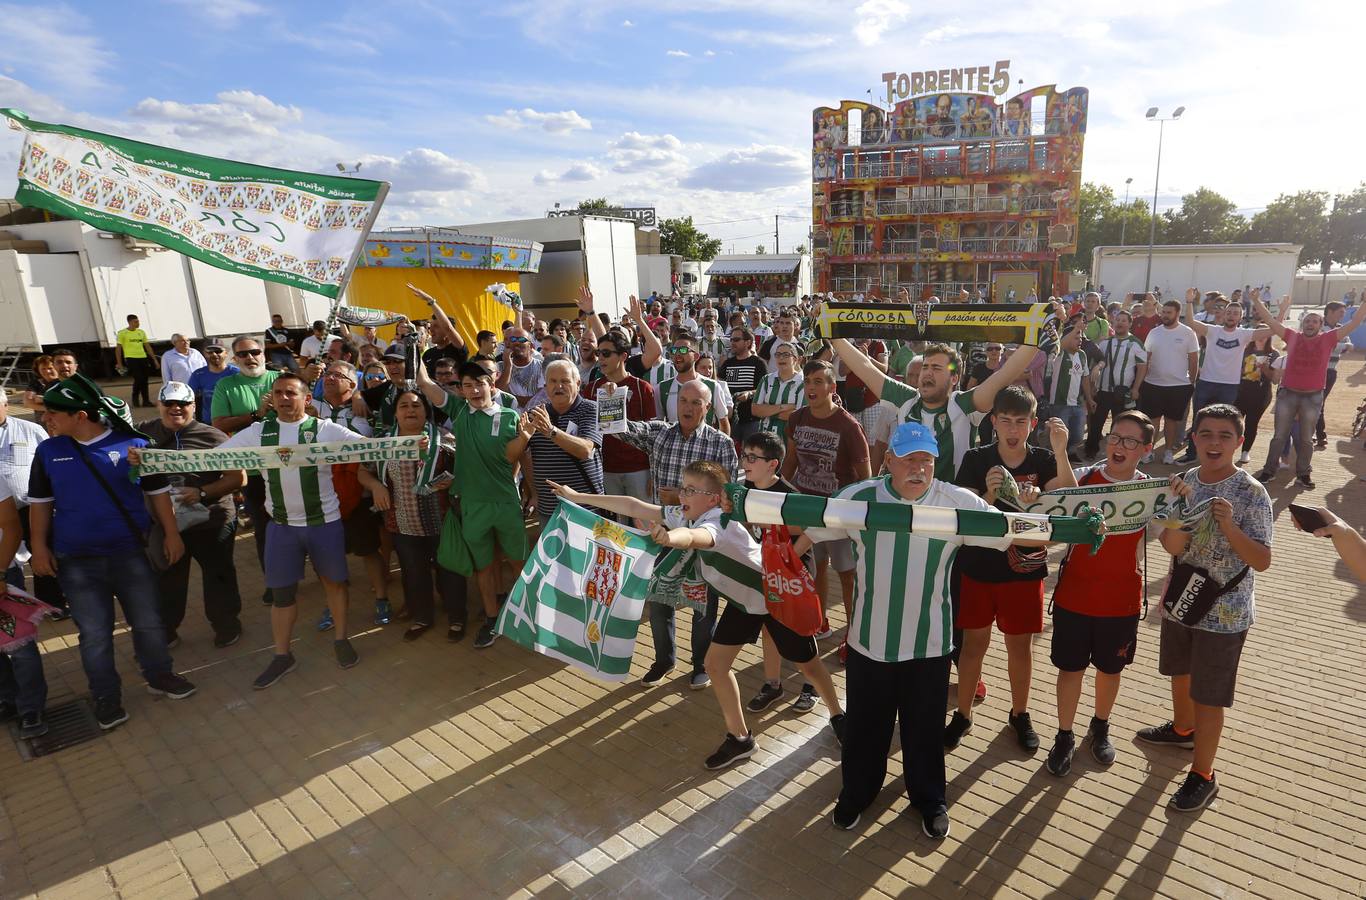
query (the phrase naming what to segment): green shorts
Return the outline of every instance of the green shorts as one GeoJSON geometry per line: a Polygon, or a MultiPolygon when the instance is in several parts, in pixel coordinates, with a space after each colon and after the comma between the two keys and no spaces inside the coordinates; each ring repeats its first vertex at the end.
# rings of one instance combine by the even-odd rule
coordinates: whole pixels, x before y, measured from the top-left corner
{"type": "Polygon", "coordinates": [[[483,570],[494,562],[495,546],[500,546],[507,560],[520,563],[525,560],[528,552],[525,525],[520,506],[516,504],[472,501],[462,499],[460,506],[462,534],[466,542],[475,570],[483,570]]]}

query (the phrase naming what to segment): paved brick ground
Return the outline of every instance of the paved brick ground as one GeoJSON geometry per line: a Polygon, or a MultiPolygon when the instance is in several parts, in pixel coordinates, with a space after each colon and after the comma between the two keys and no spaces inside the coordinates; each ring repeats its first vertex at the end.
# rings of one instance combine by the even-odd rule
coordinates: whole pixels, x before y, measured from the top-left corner
{"type": "MultiPolygon", "coordinates": [[[[700,766],[724,731],[710,692],[689,692],[682,673],[659,688],[605,687],[503,641],[483,653],[432,633],[414,645],[401,644],[399,624],[359,635],[360,667],[342,673],[332,661],[329,640],[308,628],[322,604],[316,583],[303,590],[298,671],[267,692],[253,692],[249,683],[268,658],[267,622],[249,542],[239,543],[247,637],[236,648],[215,652],[203,620],[191,612],[175,660],[201,691],[182,703],[153,699],[138,688],[127,633],[117,639],[131,722],[95,742],[23,765],[9,740],[0,742],[0,895],[80,897],[267,896],[781,896],[854,895],[1359,897],[1366,893],[1366,814],[1363,810],[1366,642],[1366,597],[1321,541],[1294,532],[1283,509],[1294,498],[1328,502],[1359,527],[1366,523],[1366,455],[1338,437],[1316,462],[1317,491],[1272,490],[1278,513],[1274,568],[1258,580],[1260,617],[1246,645],[1238,705],[1229,716],[1219,767],[1222,794],[1198,817],[1169,816],[1164,805],[1189,755],[1133,744],[1133,729],[1168,718],[1167,683],[1156,674],[1157,620],[1148,617],[1113,720],[1120,760],[1102,772],[1081,752],[1071,776],[1059,781],[1018,750],[1004,726],[1007,690],[1000,643],[987,657],[989,696],[964,744],[949,757],[953,835],[940,845],[924,839],[893,779],[856,833],[834,831],[827,818],[839,783],[836,745],[819,711],[800,716],[779,708],[751,719],[762,750],[739,768],[714,775],[700,766]]],[[[54,702],[85,692],[72,627],[48,627],[43,646],[54,702]]],[[[1036,649],[1035,722],[1047,744],[1055,727],[1046,634],[1036,649]]],[[[1344,363],[1331,421],[1345,426],[1366,384],[1366,369],[1355,359],[1344,363]]],[[[738,660],[743,694],[759,686],[759,655],[749,650],[738,660]]],[[[352,610],[363,613],[372,599],[357,568],[352,610]]],[[[649,662],[649,636],[642,635],[635,674],[649,662]]],[[[1157,551],[1151,555],[1153,584],[1165,568],[1157,551]]],[[[1089,715],[1089,682],[1078,720],[1089,715]]]]}

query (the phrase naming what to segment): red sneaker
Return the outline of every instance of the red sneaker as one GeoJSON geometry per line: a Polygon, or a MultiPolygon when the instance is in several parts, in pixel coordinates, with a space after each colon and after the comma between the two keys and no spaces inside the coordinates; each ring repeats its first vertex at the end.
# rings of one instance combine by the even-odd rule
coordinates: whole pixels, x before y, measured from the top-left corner
{"type": "Polygon", "coordinates": [[[847,638],[841,641],[838,652],[839,660],[841,664],[847,664],[848,649],[847,638]]]}
{"type": "Polygon", "coordinates": [[[974,694],[974,705],[982,702],[986,699],[987,693],[987,688],[984,681],[979,680],[976,686],[974,694]]]}

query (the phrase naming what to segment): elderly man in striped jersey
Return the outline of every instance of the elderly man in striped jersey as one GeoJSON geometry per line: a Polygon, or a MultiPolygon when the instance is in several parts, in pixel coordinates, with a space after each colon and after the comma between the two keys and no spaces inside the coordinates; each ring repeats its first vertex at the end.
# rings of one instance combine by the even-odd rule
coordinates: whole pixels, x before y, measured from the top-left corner
{"type": "MultiPolygon", "coordinates": [[[[851,538],[855,544],[856,576],[854,609],[848,633],[846,733],[842,761],[843,786],[831,820],[839,829],[852,829],[883,787],[894,724],[900,716],[904,776],[911,802],[921,816],[924,833],[938,840],[949,834],[943,740],[953,629],[949,575],[959,546],[970,545],[1004,549],[1014,542],[1010,537],[995,538],[960,535],[933,538],[907,532],[809,528],[798,539],[793,550],[803,554],[813,541],[851,538]]],[[[907,422],[894,431],[885,463],[888,474],[849,485],[835,494],[834,499],[912,504],[928,515],[956,516],[955,509],[990,510],[985,501],[970,491],[937,479],[934,472],[941,450],[931,429],[918,422],[907,422]]]]}

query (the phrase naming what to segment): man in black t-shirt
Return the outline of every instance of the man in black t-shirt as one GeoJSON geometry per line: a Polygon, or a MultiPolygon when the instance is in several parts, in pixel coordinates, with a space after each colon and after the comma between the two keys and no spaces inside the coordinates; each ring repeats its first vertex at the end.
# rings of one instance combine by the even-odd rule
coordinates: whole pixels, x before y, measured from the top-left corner
{"type": "MultiPolygon", "coordinates": [[[[1032,752],[1040,744],[1027,712],[1033,636],[1043,628],[1043,579],[1047,576],[1045,548],[1016,545],[1005,551],[963,546],[955,561],[959,600],[955,624],[963,633],[958,669],[958,707],[945,730],[945,748],[954,749],[971,726],[974,695],[994,622],[1003,633],[1009,661],[1012,701],[1009,720],[1022,748],[1032,752]]],[[[1060,420],[1050,419],[1046,426],[1052,450],[1028,445],[1028,438],[1037,424],[1035,396],[1023,386],[1010,385],[996,395],[991,416],[998,441],[966,452],[960,465],[955,483],[974,491],[1001,510],[1017,511],[1041,492],[1076,484],[1066,453],[1069,432],[1060,420]],[[1020,488],[1020,499],[1001,495],[1007,472],[1020,488]]]]}
{"type": "Polygon", "coordinates": [[[732,436],[741,441],[759,430],[760,422],[752,413],[751,408],[754,391],[760,381],[767,373],[767,367],[754,353],[754,336],[747,328],[737,328],[732,330],[730,337],[732,356],[720,364],[717,375],[730,389],[736,412],[732,436]]]}

